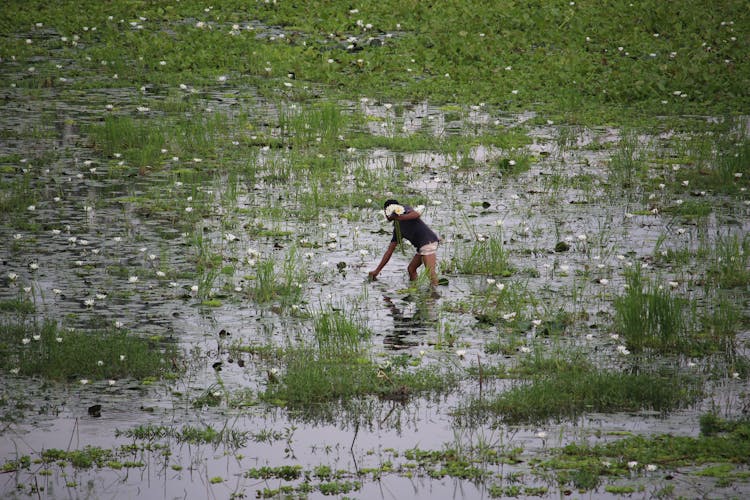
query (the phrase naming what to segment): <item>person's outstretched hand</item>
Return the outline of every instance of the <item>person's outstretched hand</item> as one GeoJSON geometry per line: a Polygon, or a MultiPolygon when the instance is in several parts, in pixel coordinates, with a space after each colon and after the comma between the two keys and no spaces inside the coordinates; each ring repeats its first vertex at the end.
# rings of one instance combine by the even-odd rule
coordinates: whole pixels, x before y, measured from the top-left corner
{"type": "Polygon", "coordinates": [[[370,271],[368,274],[368,276],[371,281],[375,281],[377,278],[377,273],[374,271],[370,271]]]}

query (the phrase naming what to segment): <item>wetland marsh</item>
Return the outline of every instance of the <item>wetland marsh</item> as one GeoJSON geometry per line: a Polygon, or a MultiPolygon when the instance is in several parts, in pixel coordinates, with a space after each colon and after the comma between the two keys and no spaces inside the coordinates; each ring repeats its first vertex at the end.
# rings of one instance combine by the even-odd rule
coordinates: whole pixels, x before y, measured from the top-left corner
{"type": "Polygon", "coordinates": [[[189,0],[173,2],[8,3],[1,11],[0,88],[0,490],[6,498],[466,498],[535,497],[740,498],[749,495],[750,193],[748,13],[743,2],[723,2],[707,16],[698,3],[612,2],[497,3],[447,2],[433,11],[423,2],[219,2],[211,6],[189,0]],[[391,238],[392,225],[383,217],[382,202],[391,197],[425,209],[422,216],[442,238],[438,256],[441,284],[433,294],[426,275],[410,284],[405,273],[413,248],[399,248],[376,282],[366,280],[391,238]]]}

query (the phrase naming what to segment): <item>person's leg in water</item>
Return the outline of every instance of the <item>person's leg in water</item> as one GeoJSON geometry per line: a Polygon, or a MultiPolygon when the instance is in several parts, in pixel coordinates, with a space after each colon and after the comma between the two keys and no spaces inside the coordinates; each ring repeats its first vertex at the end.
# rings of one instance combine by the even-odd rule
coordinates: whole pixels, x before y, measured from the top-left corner
{"type": "Polygon", "coordinates": [[[418,277],[418,269],[422,264],[422,256],[418,253],[416,253],[411,260],[407,267],[410,282],[411,281],[415,281],[418,277]]]}
{"type": "Polygon", "coordinates": [[[407,268],[410,281],[415,281],[418,277],[418,269],[423,263],[428,270],[430,277],[430,281],[433,286],[438,286],[438,281],[436,272],[437,260],[436,252],[429,255],[421,255],[417,252],[411,260],[407,268]]]}
{"type": "Polygon", "coordinates": [[[422,261],[429,273],[431,285],[435,288],[438,284],[438,280],[436,271],[437,265],[437,256],[436,252],[431,254],[422,256],[422,261]]]}

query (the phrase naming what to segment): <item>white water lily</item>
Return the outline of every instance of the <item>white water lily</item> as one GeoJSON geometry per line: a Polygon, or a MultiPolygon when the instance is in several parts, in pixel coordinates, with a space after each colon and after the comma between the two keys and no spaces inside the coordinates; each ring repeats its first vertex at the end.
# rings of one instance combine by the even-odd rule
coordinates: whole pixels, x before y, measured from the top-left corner
{"type": "Polygon", "coordinates": [[[628,468],[633,469],[637,467],[638,466],[638,462],[636,461],[629,461],[627,464],[628,468]]]}
{"type": "Polygon", "coordinates": [[[391,204],[385,209],[385,213],[387,217],[390,217],[395,214],[396,215],[400,215],[404,214],[405,210],[403,206],[396,204],[391,204]]]}
{"type": "Polygon", "coordinates": [[[23,338],[21,342],[22,342],[23,345],[26,345],[30,343],[31,341],[31,339],[29,338],[23,338]]]}
{"type": "Polygon", "coordinates": [[[57,343],[61,343],[63,342],[63,338],[61,337],[56,337],[56,339],[55,339],[57,343]]]}
{"type": "Polygon", "coordinates": [[[424,211],[427,208],[423,205],[419,205],[414,208],[414,211],[420,214],[421,215],[424,211]]]}
{"type": "Polygon", "coordinates": [[[646,466],[646,470],[650,472],[656,471],[658,469],[657,465],[653,464],[649,464],[646,466]]]}
{"type": "Polygon", "coordinates": [[[109,386],[114,386],[116,383],[116,381],[111,379],[107,381],[109,386]]]}
{"type": "Polygon", "coordinates": [[[460,349],[456,351],[456,355],[461,358],[463,358],[466,354],[466,350],[462,349],[460,349]]]}
{"type": "Polygon", "coordinates": [[[122,362],[125,361],[126,357],[124,354],[122,354],[119,356],[119,360],[122,362]]]}
{"type": "Polygon", "coordinates": [[[12,374],[16,375],[20,372],[20,368],[13,368],[9,370],[12,374]]]}
{"type": "Polygon", "coordinates": [[[515,312],[510,312],[512,313],[507,313],[502,315],[502,318],[507,321],[512,319],[515,318],[517,313],[515,312]]]}
{"type": "Polygon", "coordinates": [[[494,286],[500,291],[503,291],[505,287],[506,286],[502,283],[498,283],[494,286]]]}
{"type": "Polygon", "coordinates": [[[519,346],[519,352],[526,354],[531,352],[531,350],[530,348],[525,346],[521,346],[520,348],[519,346]]]}
{"type": "Polygon", "coordinates": [[[130,283],[134,283],[138,282],[138,276],[132,275],[133,276],[129,276],[128,281],[130,283]]]}
{"type": "Polygon", "coordinates": [[[156,272],[156,276],[161,278],[166,276],[166,273],[163,271],[160,270],[156,272]]]}
{"type": "Polygon", "coordinates": [[[487,277],[486,282],[488,285],[492,285],[496,283],[496,280],[492,278],[488,278],[487,277]]]}
{"type": "Polygon", "coordinates": [[[17,279],[18,275],[14,272],[9,272],[7,276],[10,281],[14,281],[17,279]]]}
{"type": "Polygon", "coordinates": [[[97,362],[97,366],[101,367],[102,365],[103,367],[104,363],[102,360],[98,360],[97,362]]]}
{"type": "Polygon", "coordinates": [[[617,348],[618,353],[622,354],[623,355],[629,355],[630,353],[630,352],[625,345],[618,345],[617,348]]]}
{"type": "Polygon", "coordinates": [[[81,385],[85,385],[89,383],[89,380],[84,378],[85,379],[80,379],[79,381],[81,385]]]}
{"type": "Polygon", "coordinates": [[[536,433],[535,436],[541,439],[545,439],[548,437],[548,433],[544,431],[540,431],[536,433]]]}

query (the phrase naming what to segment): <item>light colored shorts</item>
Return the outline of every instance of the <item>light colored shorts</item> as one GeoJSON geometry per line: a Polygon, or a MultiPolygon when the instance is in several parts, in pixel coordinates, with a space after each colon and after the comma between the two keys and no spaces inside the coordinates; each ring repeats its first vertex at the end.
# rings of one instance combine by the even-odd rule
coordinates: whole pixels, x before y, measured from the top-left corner
{"type": "Polygon", "coordinates": [[[436,255],[439,243],[436,241],[421,246],[418,250],[418,254],[423,256],[436,255]]]}

